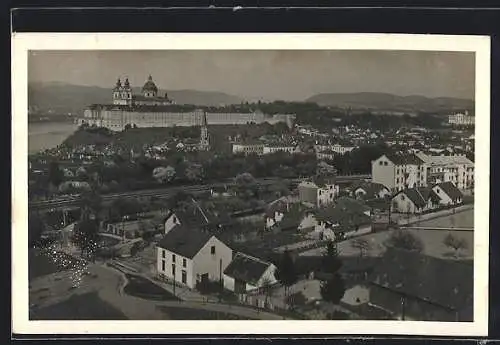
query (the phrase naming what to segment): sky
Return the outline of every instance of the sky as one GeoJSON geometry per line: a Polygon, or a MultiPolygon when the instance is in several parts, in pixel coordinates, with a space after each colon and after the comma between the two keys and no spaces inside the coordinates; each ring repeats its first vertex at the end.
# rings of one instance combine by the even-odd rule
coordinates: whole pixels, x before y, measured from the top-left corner
{"type": "Polygon", "coordinates": [[[128,77],[132,85],[142,87],[149,74],[161,90],[183,90],[218,91],[242,97],[247,100],[277,100],[300,101],[319,93],[382,92],[405,96],[416,95],[431,97],[453,97],[474,99],[475,77],[475,64],[474,53],[457,52],[405,51],[334,51],[322,50],[270,51],[170,50],[146,51],[131,50],[127,51],[31,51],[28,60],[28,82],[61,82],[78,85],[113,87],[118,77],[128,77]]]}

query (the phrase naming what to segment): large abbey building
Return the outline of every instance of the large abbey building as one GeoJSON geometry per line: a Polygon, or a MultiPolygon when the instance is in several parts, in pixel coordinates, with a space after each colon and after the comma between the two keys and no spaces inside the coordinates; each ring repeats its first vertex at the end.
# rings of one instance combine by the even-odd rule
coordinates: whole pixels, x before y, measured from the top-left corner
{"type": "Polygon", "coordinates": [[[79,123],[104,127],[114,131],[124,130],[127,125],[142,127],[202,126],[211,125],[240,125],[254,123],[258,124],[266,122],[272,124],[284,121],[288,126],[292,127],[296,116],[292,114],[280,114],[268,115],[261,112],[231,112],[222,107],[209,112],[186,105],[178,105],[166,95],[158,95],[158,88],[150,75],[143,87],[141,94],[134,94],[128,78],[122,83],[119,78],[112,91],[113,102],[109,104],[94,104],[85,109],[83,118],[79,118],[79,123]]]}

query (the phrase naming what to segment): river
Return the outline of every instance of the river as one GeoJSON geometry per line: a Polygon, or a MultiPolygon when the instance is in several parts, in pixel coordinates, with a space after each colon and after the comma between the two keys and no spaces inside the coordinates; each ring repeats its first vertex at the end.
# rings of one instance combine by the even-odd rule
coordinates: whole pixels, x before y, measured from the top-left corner
{"type": "Polygon", "coordinates": [[[28,147],[29,153],[33,153],[42,150],[55,147],[60,144],[77,129],[77,125],[70,122],[43,122],[39,123],[28,123],[28,147]]]}

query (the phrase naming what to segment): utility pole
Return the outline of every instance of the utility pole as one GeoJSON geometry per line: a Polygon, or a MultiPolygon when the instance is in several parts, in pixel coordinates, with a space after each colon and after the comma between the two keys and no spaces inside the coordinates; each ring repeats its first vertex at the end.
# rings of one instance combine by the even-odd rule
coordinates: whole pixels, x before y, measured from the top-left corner
{"type": "Polygon", "coordinates": [[[404,322],[405,318],[405,309],[406,305],[405,305],[406,303],[404,295],[402,298],[401,296],[401,318],[404,322]]]}
{"type": "Polygon", "coordinates": [[[220,286],[219,301],[220,304],[221,300],[223,288],[222,273],[222,259],[220,259],[219,264],[219,272],[220,278],[219,276],[220,281],[219,282],[220,286]]]}
{"type": "Polygon", "coordinates": [[[172,265],[173,269],[173,295],[176,296],[176,282],[175,277],[176,269],[176,265],[174,264],[172,265]]]}

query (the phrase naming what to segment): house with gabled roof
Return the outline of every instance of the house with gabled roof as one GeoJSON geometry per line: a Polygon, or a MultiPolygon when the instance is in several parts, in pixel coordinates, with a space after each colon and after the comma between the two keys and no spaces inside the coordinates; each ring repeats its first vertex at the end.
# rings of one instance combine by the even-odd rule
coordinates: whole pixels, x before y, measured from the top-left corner
{"type": "Polygon", "coordinates": [[[177,225],[182,225],[186,227],[199,228],[216,227],[225,221],[227,217],[224,216],[223,212],[218,212],[214,209],[210,209],[193,199],[189,204],[169,210],[165,219],[164,225],[165,234],[166,234],[177,225]]]}
{"type": "Polygon", "coordinates": [[[458,262],[427,256],[417,252],[391,248],[380,259],[368,279],[370,287],[370,300],[371,304],[389,312],[396,318],[407,320],[430,321],[454,321],[469,322],[473,321],[473,284],[474,278],[472,262],[458,262]]]}
{"type": "Polygon", "coordinates": [[[181,225],[177,225],[166,233],[157,245],[157,272],[159,277],[179,283],[193,289],[197,283],[201,283],[209,281],[217,281],[222,279],[223,273],[232,260],[233,252],[226,244],[221,241],[214,235],[209,232],[194,228],[188,228],[181,225]]]}
{"type": "Polygon", "coordinates": [[[433,192],[440,198],[440,204],[447,206],[454,205],[458,205],[463,203],[463,193],[451,182],[446,182],[440,183],[432,187],[433,192]]]}
{"type": "Polygon", "coordinates": [[[315,176],[312,180],[308,181],[303,181],[299,184],[297,188],[299,192],[299,197],[301,202],[311,204],[317,207],[325,207],[333,203],[335,199],[340,193],[340,188],[336,181],[335,176],[315,176]]]}
{"type": "Polygon", "coordinates": [[[365,200],[378,199],[387,197],[391,196],[390,190],[381,183],[369,182],[363,182],[356,185],[351,189],[354,197],[365,200]]]}
{"type": "Polygon", "coordinates": [[[372,231],[372,220],[369,214],[370,210],[347,200],[343,200],[336,205],[334,205],[321,209],[316,212],[316,216],[317,224],[314,229],[313,235],[322,239],[329,239],[333,240],[341,238],[357,236],[368,233],[372,231]]]}
{"type": "Polygon", "coordinates": [[[224,271],[224,287],[229,290],[238,293],[244,293],[262,288],[265,285],[273,285],[277,283],[275,275],[277,269],[274,264],[252,256],[239,252],[235,256],[229,265],[224,271]]]}
{"type": "Polygon", "coordinates": [[[394,195],[391,202],[391,212],[398,213],[415,214],[419,214],[438,208],[440,203],[440,198],[431,188],[425,187],[421,187],[417,188],[411,188],[402,190],[394,195]]]}

